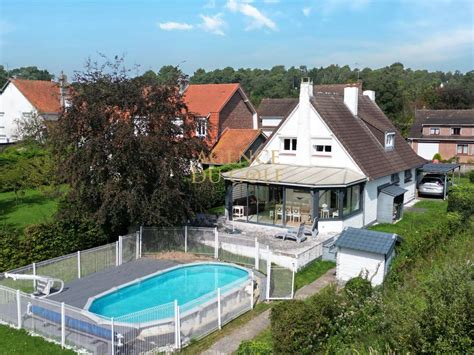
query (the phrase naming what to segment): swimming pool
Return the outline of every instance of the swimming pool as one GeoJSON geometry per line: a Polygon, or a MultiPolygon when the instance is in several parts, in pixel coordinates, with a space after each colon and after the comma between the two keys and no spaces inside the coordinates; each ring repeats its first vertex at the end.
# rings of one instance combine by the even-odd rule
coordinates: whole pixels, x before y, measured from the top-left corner
{"type": "MultiPolygon", "coordinates": [[[[149,276],[144,279],[140,279],[131,283],[97,296],[88,302],[88,310],[101,316],[117,318],[154,307],[169,304],[177,300],[178,304],[183,311],[188,310],[187,303],[191,307],[195,307],[210,300],[215,297],[215,290],[222,288],[237,287],[248,281],[250,276],[247,270],[233,265],[216,263],[198,263],[174,267],[149,276]],[[197,304],[193,301],[198,300],[197,304]]],[[[155,320],[173,316],[173,308],[169,306],[169,310],[164,310],[158,315],[154,316],[155,320]]],[[[140,317],[134,317],[134,321],[140,321],[140,317]]]]}

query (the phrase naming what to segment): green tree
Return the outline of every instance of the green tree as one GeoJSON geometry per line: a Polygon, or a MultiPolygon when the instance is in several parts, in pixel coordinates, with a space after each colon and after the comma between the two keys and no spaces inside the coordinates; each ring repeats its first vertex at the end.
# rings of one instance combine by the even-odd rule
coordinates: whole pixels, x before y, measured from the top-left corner
{"type": "Polygon", "coordinates": [[[127,70],[123,69],[121,59],[103,64],[89,63],[85,71],[76,75],[76,83],[70,106],[60,118],[52,140],[59,175],[71,187],[62,214],[83,214],[92,216],[111,236],[122,233],[131,225],[176,225],[194,214],[188,197],[192,188],[189,177],[191,173],[191,161],[198,158],[200,151],[207,153],[205,143],[195,136],[195,117],[188,113],[176,86],[164,86],[130,78],[127,70]]]}

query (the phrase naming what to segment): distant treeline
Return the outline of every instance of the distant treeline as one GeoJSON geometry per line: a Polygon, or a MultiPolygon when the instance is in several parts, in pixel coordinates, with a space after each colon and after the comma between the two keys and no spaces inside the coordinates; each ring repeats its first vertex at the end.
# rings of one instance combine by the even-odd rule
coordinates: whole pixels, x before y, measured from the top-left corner
{"type": "MultiPolygon", "coordinates": [[[[405,67],[400,63],[395,63],[389,66],[377,69],[365,68],[361,70],[343,66],[333,65],[318,68],[274,66],[270,69],[257,69],[241,68],[236,70],[231,67],[209,71],[202,69],[196,70],[192,76],[188,77],[190,83],[240,83],[254,105],[257,106],[263,98],[297,97],[301,77],[310,77],[314,84],[333,84],[354,83],[361,79],[364,89],[376,90],[376,99],[377,103],[403,133],[407,132],[413,121],[415,109],[427,108],[434,109],[465,109],[474,107],[474,70],[466,73],[419,70],[413,70],[405,67]]],[[[4,83],[8,77],[15,76],[26,79],[49,80],[54,77],[46,70],[41,70],[36,67],[25,67],[7,71],[0,65],[0,85],[4,83]]],[[[150,70],[144,73],[141,77],[147,80],[164,84],[175,84],[180,77],[186,76],[177,66],[165,65],[157,72],[150,70]]]]}

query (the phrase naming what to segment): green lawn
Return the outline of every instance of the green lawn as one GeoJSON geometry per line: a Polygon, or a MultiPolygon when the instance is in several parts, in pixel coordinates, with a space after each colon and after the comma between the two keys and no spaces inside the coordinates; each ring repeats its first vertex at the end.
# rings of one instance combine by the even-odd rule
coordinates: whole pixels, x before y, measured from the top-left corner
{"type": "Polygon", "coordinates": [[[26,225],[44,222],[51,218],[57,210],[58,204],[58,199],[45,196],[43,192],[39,190],[26,190],[23,196],[16,199],[14,192],[6,192],[0,193],[0,222],[9,224],[18,229],[23,229],[26,225]]]}
{"type": "Polygon", "coordinates": [[[295,278],[295,291],[308,284],[309,284],[317,279],[328,271],[336,266],[335,262],[323,260],[317,260],[312,262],[296,273],[295,278]]]}
{"type": "Polygon", "coordinates": [[[26,354],[30,355],[65,354],[75,354],[75,352],[70,350],[66,350],[55,344],[47,341],[40,337],[35,336],[33,337],[23,330],[17,330],[6,326],[0,325],[0,354],[26,354]]]}

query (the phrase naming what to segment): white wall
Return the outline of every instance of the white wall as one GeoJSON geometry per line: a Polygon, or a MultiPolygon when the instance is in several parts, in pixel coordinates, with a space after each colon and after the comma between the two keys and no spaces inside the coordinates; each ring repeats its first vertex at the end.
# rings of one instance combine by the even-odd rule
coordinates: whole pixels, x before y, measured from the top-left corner
{"type": "Polygon", "coordinates": [[[336,264],[336,279],[341,282],[346,282],[352,278],[356,277],[362,274],[365,278],[365,274],[368,270],[368,279],[372,278],[372,285],[374,286],[382,284],[385,273],[385,259],[383,255],[344,248],[340,248],[337,253],[336,264]]]}
{"type": "Polygon", "coordinates": [[[417,154],[422,157],[428,160],[432,160],[434,155],[439,152],[439,143],[418,142],[417,154]]]}
{"type": "Polygon", "coordinates": [[[22,113],[30,113],[35,114],[36,110],[28,100],[24,96],[13,84],[9,83],[3,92],[0,96],[0,112],[4,113],[2,118],[0,118],[0,143],[8,143],[17,140],[16,133],[17,135],[17,125],[15,121],[22,118],[22,113]]]}
{"type": "Polygon", "coordinates": [[[364,225],[367,225],[376,222],[377,218],[377,200],[378,196],[377,191],[377,187],[390,182],[390,176],[386,176],[372,181],[369,181],[366,185],[364,193],[364,213],[365,211],[364,220],[364,225]]]}
{"type": "Polygon", "coordinates": [[[301,165],[308,166],[321,166],[349,168],[361,174],[362,172],[329,129],[312,105],[309,101],[309,97],[299,99],[304,101],[299,103],[280,128],[267,144],[252,165],[256,165],[260,162],[271,161],[272,152],[276,152],[273,163],[301,165]],[[282,147],[282,138],[297,138],[298,144],[298,151],[290,153],[283,152],[282,147]],[[317,143],[326,142],[332,146],[332,152],[329,154],[317,154],[313,147],[317,143]]]}

